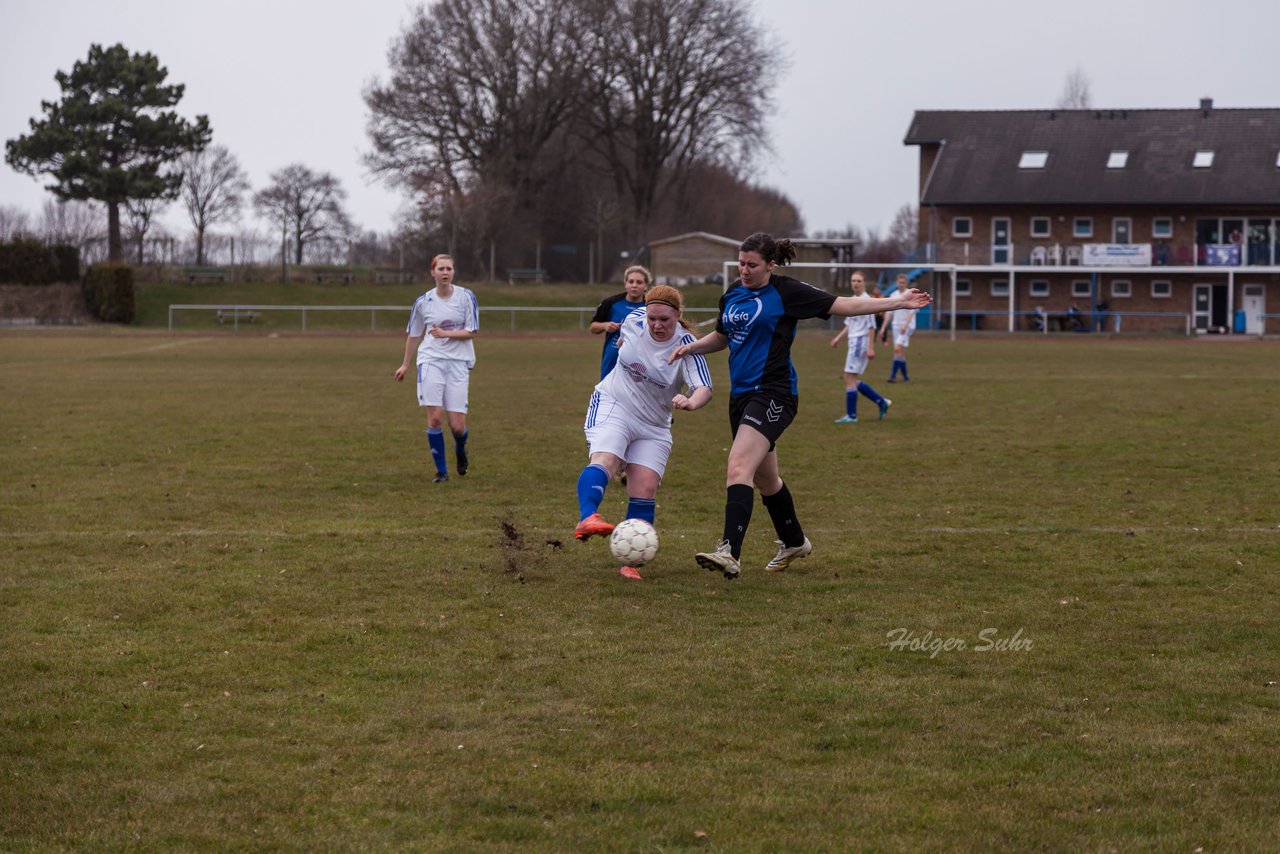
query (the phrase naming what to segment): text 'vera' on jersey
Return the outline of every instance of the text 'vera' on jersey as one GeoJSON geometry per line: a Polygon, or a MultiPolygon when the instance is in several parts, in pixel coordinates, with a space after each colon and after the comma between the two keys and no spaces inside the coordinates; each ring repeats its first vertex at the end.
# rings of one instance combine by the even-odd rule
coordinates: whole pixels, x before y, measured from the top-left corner
{"type": "Polygon", "coordinates": [[[647,315],[644,307],[630,314],[621,327],[617,363],[611,372],[595,386],[597,390],[619,402],[639,422],[665,427],[671,422],[672,399],[685,385],[690,389],[712,385],[706,359],[702,355],[686,356],[669,365],[669,357],[675,348],[697,340],[680,326],[669,340],[660,342],[653,339],[647,327],[647,315]]]}
{"type": "Polygon", "coordinates": [[[453,360],[465,362],[470,368],[476,363],[473,339],[437,338],[430,335],[431,327],[437,327],[446,331],[460,329],[475,333],[479,328],[478,300],[469,289],[455,285],[449,299],[442,298],[434,287],[417,299],[412,308],[406,333],[411,337],[424,336],[417,353],[417,363],[422,364],[432,360],[453,360]]]}
{"type": "Polygon", "coordinates": [[[746,288],[739,279],[721,298],[716,330],[726,337],[730,351],[729,367],[733,396],[756,392],[797,396],[798,382],[790,357],[790,350],[799,319],[826,318],[836,298],[830,293],[789,277],[773,275],[767,284],[757,289],[746,288]]]}

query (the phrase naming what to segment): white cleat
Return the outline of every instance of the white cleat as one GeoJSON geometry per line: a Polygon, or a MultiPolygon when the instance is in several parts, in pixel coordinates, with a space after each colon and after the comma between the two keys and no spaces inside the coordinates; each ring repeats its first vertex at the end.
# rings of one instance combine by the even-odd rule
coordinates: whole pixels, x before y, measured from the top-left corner
{"type": "Polygon", "coordinates": [[[811,552],[813,547],[807,536],[801,545],[794,547],[787,547],[780,541],[775,541],[780,548],[774,558],[766,565],[765,570],[769,572],[779,572],[785,570],[794,559],[807,557],[811,552]]]}

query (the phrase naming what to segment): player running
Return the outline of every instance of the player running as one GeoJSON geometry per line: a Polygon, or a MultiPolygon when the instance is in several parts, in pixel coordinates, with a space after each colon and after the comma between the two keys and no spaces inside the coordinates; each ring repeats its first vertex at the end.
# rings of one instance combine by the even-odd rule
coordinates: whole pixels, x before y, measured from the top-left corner
{"type": "MultiPolygon", "coordinates": [[[[691,345],[695,340],[682,319],[683,299],[678,289],[660,284],[644,294],[644,306],[626,317],[620,324],[616,366],[597,384],[591,396],[584,425],[590,460],[576,482],[580,519],[573,535],[581,541],[611,533],[613,528],[598,512],[610,479],[626,470],[628,499],[626,517],[654,523],[657,493],[672,447],[671,425],[673,408],[690,411],[704,407],[712,398],[712,384],[706,360],[699,355],[673,365],[672,353],[680,346],[691,345]]],[[[619,570],[624,577],[638,580],[641,576],[634,568],[625,566],[619,570]]]]}
{"type": "Polygon", "coordinates": [[[416,300],[411,311],[402,365],[395,371],[395,380],[402,381],[416,352],[418,402],[428,411],[428,442],[437,472],[432,482],[439,483],[449,481],[442,427],[447,417],[454,438],[458,475],[465,475],[470,467],[466,447],[469,435],[466,422],[470,372],[475,363],[474,339],[478,331],[478,302],[471,290],[453,284],[454,272],[453,259],[447,255],[438,255],[432,260],[431,273],[436,285],[416,300]]]}
{"type": "MultiPolygon", "coordinates": [[[[892,402],[882,396],[866,383],[860,381],[860,376],[865,374],[868,361],[875,358],[874,342],[876,331],[876,316],[872,314],[847,317],[841,330],[831,341],[831,346],[836,348],[842,338],[848,337],[848,350],[844,370],[846,415],[836,419],[834,423],[857,423],[857,403],[859,391],[878,405],[880,419],[884,418],[892,402]]],[[[850,280],[854,298],[871,299],[867,296],[864,274],[860,271],[853,271],[850,280]]]]}

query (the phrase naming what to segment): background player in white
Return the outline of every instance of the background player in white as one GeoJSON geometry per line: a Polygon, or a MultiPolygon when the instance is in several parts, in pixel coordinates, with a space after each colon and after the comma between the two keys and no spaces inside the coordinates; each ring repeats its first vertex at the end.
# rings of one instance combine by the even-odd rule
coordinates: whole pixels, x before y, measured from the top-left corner
{"type": "MultiPolygon", "coordinates": [[[[845,318],[843,328],[830,342],[834,349],[843,338],[848,337],[848,350],[844,370],[846,415],[835,420],[835,423],[857,423],[857,400],[859,391],[877,405],[882,420],[892,402],[883,397],[859,378],[865,373],[868,360],[875,358],[874,344],[876,329],[876,315],[859,315],[845,318]]],[[[867,293],[864,274],[860,271],[853,271],[850,279],[853,296],[860,299],[871,299],[867,293]]]]}
{"type": "MultiPolygon", "coordinates": [[[[578,541],[609,534],[614,527],[597,512],[610,478],[625,466],[629,499],[626,518],[639,518],[652,524],[655,518],[656,496],[672,446],[671,427],[673,409],[695,410],[705,406],[712,396],[710,373],[705,359],[698,355],[671,365],[671,355],[676,348],[696,341],[682,320],[683,300],[679,290],[661,284],[645,293],[645,307],[630,314],[621,324],[617,363],[613,370],[597,384],[590,400],[584,427],[591,459],[578,478],[577,489],[580,519],[574,533],[578,541]]],[[[636,569],[623,566],[620,571],[624,577],[640,579],[636,569]]]]}
{"type": "Polygon", "coordinates": [[[453,285],[454,271],[453,259],[447,255],[438,255],[432,260],[431,274],[436,286],[415,301],[409,322],[403,362],[395,373],[395,380],[402,381],[416,353],[418,402],[428,410],[428,440],[437,473],[432,482],[444,482],[449,480],[442,429],[446,416],[455,441],[458,475],[465,475],[469,467],[466,445],[469,435],[466,422],[470,372],[475,362],[473,339],[478,331],[478,302],[470,289],[453,285]]]}
{"type": "MultiPolygon", "coordinates": [[[[887,382],[894,383],[900,369],[904,381],[909,381],[907,370],[906,350],[909,345],[910,338],[916,327],[916,309],[904,308],[892,312],[889,323],[885,325],[884,335],[887,336],[892,329],[894,345],[894,355],[891,375],[887,382]]],[[[909,284],[906,274],[898,274],[897,279],[898,292],[905,292],[909,284]]]]}

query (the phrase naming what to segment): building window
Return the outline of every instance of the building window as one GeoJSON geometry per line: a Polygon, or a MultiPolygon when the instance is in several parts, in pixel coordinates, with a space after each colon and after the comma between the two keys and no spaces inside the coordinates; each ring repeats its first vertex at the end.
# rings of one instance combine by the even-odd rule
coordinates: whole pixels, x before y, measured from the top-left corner
{"type": "Polygon", "coordinates": [[[973,233],[973,222],[971,217],[955,217],[952,222],[952,235],[955,237],[971,237],[973,233]]]}
{"type": "Polygon", "coordinates": [[[1089,238],[1093,236],[1093,221],[1091,217],[1076,217],[1073,222],[1073,236],[1079,238],[1089,238]]]}
{"type": "Polygon", "coordinates": [[[1173,235],[1173,222],[1172,218],[1166,217],[1158,217],[1153,219],[1152,224],[1152,234],[1153,238],[1171,238],[1173,235]]]}
{"type": "Polygon", "coordinates": [[[1126,169],[1129,153],[1127,150],[1117,150],[1110,152],[1107,163],[1107,169],[1126,169]]]}
{"type": "Polygon", "coordinates": [[[1128,298],[1132,296],[1132,285],[1130,281],[1126,280],[1113,280],[1111,284],[1111,296],[1114,298],[1128,298]]]}
{"type": "Polygon", "coordinates": [[[1162,280],[1151,281],[1151,297],[1165,299],[1172,297],[1172,281],[1162,280]]]}
{"type": "Polygon", "coordinates": [[[1010,293],[1009,283],[1008,280],[993,280],[991,283],[991,295],[997,297],[1008,297],[1010,293]]]}
{"type": "Polygon", "coordinates": [[[1072,284],[1071,294],[1073,298],[1079,298],[1081,297],[1088,298],[1092,296],[1092,288],[1090,280],[1074,280],[1072,284]]]}
{"type": "Polygon", "coordinates": [[[1034,280],[1030,282],[1030,288],[1029,292],[1031,297],[1044,298],[1050,296],[1050,283],[1046,280],[1034,280]]]}
{"type": "Polygon", "coordinates": [[[1019,163],[1019,169],[1041,169],[1045,168],[1049,154],[1045,151],[1024,151],[1021,156],[1019,163]]]}
{"type": "Polygon", "coordinates": [[[1207,169],[1213,166],[1215,152],[1212,150],[1199,150],[1194,153],[1192,167],[1198,169],[1207,169]]]}
{"type": "Polygon", "coordinates": [[[1051,219],[1048,217],[1033,217],[1030,221],[1030,233],[1033,238],[1047,238],[1051,236],[1051,219]]]}
{"type": "Polygon", "coordinates": [[[955,284],[955,290],[956,296],[970,296],[972,291],[971,281],[966,279],[958,279],[955,284]]]}

